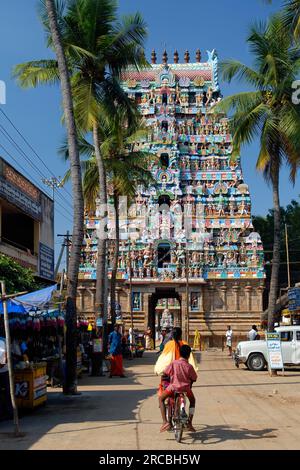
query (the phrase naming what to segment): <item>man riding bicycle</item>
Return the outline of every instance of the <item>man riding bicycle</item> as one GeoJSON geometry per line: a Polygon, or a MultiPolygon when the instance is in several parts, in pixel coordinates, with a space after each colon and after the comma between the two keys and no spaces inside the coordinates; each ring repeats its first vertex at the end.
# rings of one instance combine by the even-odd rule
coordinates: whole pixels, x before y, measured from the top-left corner
{"type": "Polygon", "coordinates": [[[187,427],[191,432],[196,432],[192,424],[195,408],[195,398],[191,388],[193,382],[197,381],[197,375],[192,365],[188,362],[191,352],[190,346],[183,344],[180,348],[180,358],[177,360],[173,360],[171,364],[164,370],[164,374],[170,377],[170,382],[166,389],[162,393],[159,398],[159,404],[163,421],[160,432],[164,432],[171,429],[171,425],[167,420],[165,402],[166,398],[173,397],[177,393],[185,393],[190,401],[189,416],[187,427]]]}

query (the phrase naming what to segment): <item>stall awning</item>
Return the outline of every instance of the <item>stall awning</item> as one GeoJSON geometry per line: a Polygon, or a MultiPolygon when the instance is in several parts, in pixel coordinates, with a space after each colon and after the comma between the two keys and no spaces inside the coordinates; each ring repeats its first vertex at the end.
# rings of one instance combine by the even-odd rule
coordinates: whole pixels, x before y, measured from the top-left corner
{"type": "MultiPolygon", "coordinates": [[[[20,296],[14,299],[7,300],[8,313],[27,313],[32,310],[38,309],[42,309],[51,299],[53,293],[57,288],[56,284],[49,287],[20,296]]],[[[1,300],[0,305],[0,314],[3,314],[3,303],[1,300]]]]}

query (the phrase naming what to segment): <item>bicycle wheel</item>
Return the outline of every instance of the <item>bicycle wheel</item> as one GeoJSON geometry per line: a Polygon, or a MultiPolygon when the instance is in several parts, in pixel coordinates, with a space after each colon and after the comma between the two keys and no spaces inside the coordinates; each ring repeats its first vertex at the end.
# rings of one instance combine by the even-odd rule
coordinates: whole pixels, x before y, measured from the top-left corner
{"type": "Polygon", "coordinates": [[[177,423],[175,429],[175,438],[178,443],[180,443],[182,438],[183,430],[183,425],[181,423],[177,423]]]}

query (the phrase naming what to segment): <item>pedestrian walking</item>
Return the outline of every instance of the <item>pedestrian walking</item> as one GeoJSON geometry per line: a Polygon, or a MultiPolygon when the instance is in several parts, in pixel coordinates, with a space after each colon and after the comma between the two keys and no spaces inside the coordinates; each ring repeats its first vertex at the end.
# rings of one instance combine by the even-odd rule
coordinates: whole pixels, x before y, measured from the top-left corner
{"type": "Polygon", "coordinates": [[[145,346],[146,350],[152,350],[154,347],[153,341],[151,328],[149,326],[148,328],[144,335],[145,339],[145,346]]]}
{"type": "Polygon", "coordinates": [[[229,353],[229,354],[227,355],[232,356],[232,342],[233,332],[230,325],[229,327],[228,325],[227,330],[225,335],[226,337],[226,346],[228,347],[229,353]]]}
{"type": "Polygon", "coordinates": [[[108,340],[109,346],[110,346],[109,350],[110,356],[111,368],[109,377],[116,376],[125,377],[123,369],[122,345],[122,336],[119,330],[119,325],[114,325],[114,331],[110,333],[108,340]]]}
{"type": "Polygon", "coordinates": [[[257,330],[257,326],[256,325],[252,325],[252,329],[248,332],[248,339],[251,341],[259,339],[259,335],[257,330]]]}

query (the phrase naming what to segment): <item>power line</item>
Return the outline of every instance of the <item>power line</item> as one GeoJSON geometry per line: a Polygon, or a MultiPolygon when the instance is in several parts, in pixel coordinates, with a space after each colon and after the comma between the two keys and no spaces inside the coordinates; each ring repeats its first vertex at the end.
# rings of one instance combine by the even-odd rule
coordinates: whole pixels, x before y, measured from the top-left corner
{"type": "MultiPolygon", "coordinates": [[[[42,179],[46,177],[45,176],[41,171],[31,160],[28,156],[19,145],[15,141],[3,126],[0,123],[0,131],[9,142],[25,159],[31,167],[32,168],[37,172],[42,179]]],[[[62,195],[58,193],[58,196],[62,198],[63,202],[67,203],[70,208],[72,209],[71,205],[62,195]]],[[[30,174],[30,179],[32,179],[32,177],[30,174]]]]}
{"type": "MultiPolygon", "coordinates": [[[[39,182],[37,182],[33,176],[21,165],[18,160],[14,158],[12,154],[0,143],[0,146],[4,151],[14,162],[23,172],[30,180],[36,184],[38,188],[42,191],[42,189],[39,182]]],[[[44,191],[49,198],[50,196],[50,195],[45,189],[44,191]]]]}
{"type": "MultiPolygon", "coordinates": [[[[36,151],[27,140],[23,135],[17,128],[11,120],[7,115],[1,108],[0,110],[5,117],[20,136],[22,139],[32,151],[41,162],[50,174],[55,177],[56,176],[45,163],[43,159],[39,155],[36,151]]],[[[70,197],[72,198],[72,196],[69,192],[64,186],[63,188],[70,197]]]]}
{"type": "MultiPolygon", "coordinates": [[[[39,185],[39,184],[28,172],[13,156],[0,142],[0,148],[2,148],[7,155],[14,161],[19,168],[21,168],[25,175],[27,175],[30,180],[41,190],[42,190],[39,185]]],[[[67,216],[67,214],[71,216],[72,218],[72,214],[58,201],[56,201],[56,204],[58,204],[62,207],[65,212],[64,214],[56,208],[55,210],[59,213],[64,217],[66,217],[72,224],[72,220],[67,216]]],[[[43,191],[49,198],[51,197],[47,192],[43,190],[43,191]]]]}

